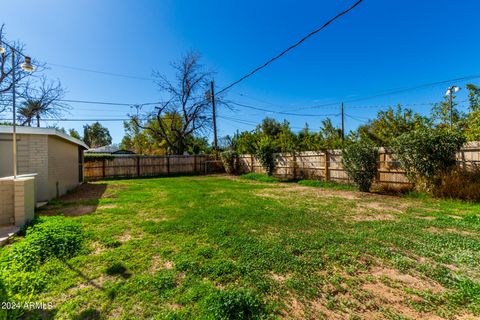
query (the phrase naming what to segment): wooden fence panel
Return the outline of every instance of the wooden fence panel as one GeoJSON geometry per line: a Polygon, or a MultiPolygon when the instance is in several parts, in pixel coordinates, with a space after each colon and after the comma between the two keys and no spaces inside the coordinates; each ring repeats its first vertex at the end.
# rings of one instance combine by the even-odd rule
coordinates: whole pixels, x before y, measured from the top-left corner
{"type": "MultiPolygon", "coordinates": [[[[348,183],[349,179],[342,165],[342,154],[341,150],[330,150],[326,151],[315,151],[301,152],[294,154],[276,154],[277,166],[274,175],[281,178],[322,180],[339,182],[340,183],[348,183]]],[[[376,178],[376,183],[390,187],[401,187],[410,184],[397,159],[383,148],[379,148],[378,170],[378,174],[376,178]]],[[[458,167],[470,169],[474,166],[480,167],[480,142],[469,142],[456,155],[458,167]]],[[[265,173],[265,172],[258,160],[254,156],[248,155],[240,155],[240,167],[242,173],[253,172],[265,173]]]]}
{"type": "MultiPolygon", "coordinates": [[[[105,178],[142,177],[157,176],[173,174],[204,173],[207,161],[212,162],[213,158],[208,155],[175,155],[173,156],[120,156],[110,159],[93,161],[84,163],[84,174],[86,180],[100,179],[105,178]]],[[[343,183],[349,182],[348,177],[342,166],[342,150],[330,150],[326,151],[317,151],[301,152],[293,154],[275,154],[277,165],[274,175],[282,178],[297,179],[311,179],[333,181],[343,183]]],[[[404,172],[400,167],[399,162],[384,149],[380,147],[379,151],[377,183],[387,186],[397,187],[410,184],[404,172]]],[[[468,169],[474,166],[480,166],[480,142],[469,142],[456,155],[457,162],[459,167],[468,169]]],[[[264,169],[256,157],[252,155],[239,155],[239,161],[240,173],[252,172],[265,173],[264,169]]],[[[216,166],[212,164],[210,169],[216,172],[222,171],[221,166],[216,166]]]]}
{"type": "MultiPolygon", "coordinates": [[[[106,178],[152,177],[174,174],[196,174],[205,172],[205,165],[206,161],[210,161],[214,159],[207,155],[174,155],[170,156],[116,156],[111,159],[107,159],[92,161],[88,161],[84,163],[84,176],[86,180],[94,180],[106,178]]],[[[221,172],[223,168],[216,168],[219,166],[210,168],[210,171],[221,172]]]]}

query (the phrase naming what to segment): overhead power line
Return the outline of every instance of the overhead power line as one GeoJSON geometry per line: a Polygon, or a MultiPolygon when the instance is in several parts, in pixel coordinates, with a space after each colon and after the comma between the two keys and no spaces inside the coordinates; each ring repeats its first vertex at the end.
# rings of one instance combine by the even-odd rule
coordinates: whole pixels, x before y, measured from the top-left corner
{"type": "Polygon", "coordinates": [[[267,66],[287,53],[295,48],[301,44],[306,40],[312,36],[316,34],[325,28],[337,19],[341,17],[349,12],[359,5],[364,0],[359,0],[352,5],[352,6],[345,10],[339,13],[325,23],[320,27],[311,32],[286,49],[256,68],[239,79],[217,92],[218,95],[241,82],[267,66]]]}
{"type": "Polygon", "coordinates": [[[62,68],[74,70],[84,72],[94,73],[98,74],[111,76],[118,77],[134,79],[138,80],[151,81],[155,81],[155,79],[146,77],[131,75],[115,73],[84,68],[81,67],[71,66],[61,64],[49,63],[47,61],[46,65],[49,65],[62,68]]]}
{"type": "Polygon", "coordinates": [[[317,117],[337,116],[340,114],[312,114],[294,113],[278,111],[263,108],[244,104],[235,102],[228,102],[237,106],[250,109],[263,111],[271,113],[294,116],[317,117]]]}
{"type": "MultiPolygon", "coordinates": [[[[472,75],[445,80],[423,84],[415,86],[387,90],[379,93],[364,97],[349,99],[343,101],[345,103],[349,103],[361,101],[368,100],[380,97],[388,96],[415,90],[432,87],[444,84],[476,79],[480,78],[480,75],[472,75]]],[[[315,108],[327,107],[342,104],[342,101],[341,101],[336,102],[316,105],[308,107],[303,107],[294,110],[316,109],[315,108]]]]}

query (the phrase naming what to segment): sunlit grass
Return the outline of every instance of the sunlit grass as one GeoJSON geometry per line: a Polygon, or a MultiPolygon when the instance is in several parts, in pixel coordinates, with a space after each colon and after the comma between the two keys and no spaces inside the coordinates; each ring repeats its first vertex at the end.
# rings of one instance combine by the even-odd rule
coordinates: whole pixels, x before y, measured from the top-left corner
{"type": "Polygon", "coordinates": [[[80,222],[84,228],[88,250],[67,261],[51,260],[36,271],[46,279],[46,287],[33,295],[33,301],[53,301],[54,309],[42,315],[56,319],[116,317],[123,319],[186,319],[231,318],[243,312],[244,318],[277,318],[316,319],[353,316],[378,315],[380,319],[419,316],[426,318],[433,315],[446,318],[461,314],[480,315],[480,261],[477,256],[480,251],[480,205],[460,202],[363,194],[343,190],[349,187],[309,182],[300,183],[313,188],[295,188],[296,184],[272,183],[259,184],[254,181],[221,177],[179,177],[171,178],[124,180],[101,182],[107,189],[100,200],[57,201],[54,206],[58,209],[94,204],[98,206],[95,213],[69,218],[80,222]]]}

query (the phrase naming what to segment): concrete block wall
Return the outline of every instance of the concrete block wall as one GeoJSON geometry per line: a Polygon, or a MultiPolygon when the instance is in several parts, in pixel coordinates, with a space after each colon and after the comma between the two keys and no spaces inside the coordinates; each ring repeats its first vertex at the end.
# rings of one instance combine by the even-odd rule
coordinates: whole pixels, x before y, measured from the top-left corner
{"type": "Polygon", "coordinates": [[[0,180],[0,225],[8,225],[14,223],[14,209],[13,211],[14,203],[14,187],[13,180],[0,180]]]}
{"type": "Polygon", "coordinates": [[[77,146],[56,137],[48,137],[48,180],[49,198],[55,198],[59,195],[62,195],[78,186],[79,184],[79,161],[78,148],[77,146]]]}
{"type": "Polygon", "coordinates": [[[48,152],[49,148],[48,143],[48,136],[44,135],[21,135],[20,139],[17,143],[17,157],[18,171],[19,175],[26,174],[37,173],[36,182],[38,188],[38,201],[42,201],[50,199],[49,197],[48,182],[48,152]]]}
{"type": "Polygon", "coordinates": [[[14,180],[14,207],[15,225],[19,227],[30,221],[34,219],[35,201],[35,178],[20,178],[14,180]]]}

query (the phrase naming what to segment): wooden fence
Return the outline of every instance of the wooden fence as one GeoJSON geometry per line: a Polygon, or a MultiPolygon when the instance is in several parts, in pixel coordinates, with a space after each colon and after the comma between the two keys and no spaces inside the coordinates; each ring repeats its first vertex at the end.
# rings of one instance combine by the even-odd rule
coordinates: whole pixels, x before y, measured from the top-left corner
{"type": "Polygon", "coordinates": [[[216,172],[224,172],[223,166],[220,161],[215,161],[210,155],[187,155],[183,156],[179,155],[163,156],[137,156],[116,156],[111,159],[103,159],[92,161],[88,161],[84,163],[84,176],[85,180],[93,180],[109,178],[122,178],[143,177],[164,176],[180,174],[202,174],[216,172]]]}
{"type": "MultiPolygon", "coordinates": [[[[117,156],[112,159],[107,159],[85,162],[84,167],[84,176],[86,180],[91,180],[107,178],[118,178],[164,176],[179,174],[203,174],[224,172],[223,166],[220,161],[215,161],[210,155],[187,155],[183,156],[173,155],[171,156],[117,156]]],[[[349,183],[346,172],[342,168],[342,157],[341,150],[302,152],[294,154],[276,154],[277,165],[274,175],[282,178],[299,179],[309,179],[349,183]]],[[[409,184],[404,171],[400,169],[398,161],[384,149],[380,148],[379,153],[377,183],[393,187],[399,187],[409,184]]],[[[480,142],[472,142],[465,145],[457,154],[457,162],[460,167],[468,169],[473,166],[480,165],[480,142]]],[[[242,173],[255,172],[261,173],[265,172],[258,160],[252,155],[240,155],[240,169],[242,173]]]]}
{"type": "MultiPolygon", "coordinates": [[[[342,166],[342,155],[341,150],[330,150],[319,152],[302,152],[294,154],[276,154],[276,159],[277,165],[274,175],[281,178],[298,179],[308,179],[330,181],[342,183],[350,182],[342,166]]],[[[398,187],[410,185],[404,171],[400,169],[399,163],[392,154],[388,153],[384,148],[380,148],[379,152],[378,167],[378,173],[376,179],[376,183],[393,188],[398,187]]],[[[469,168],[480,165],[480,142],[472,142],[465,145],[457,154],[457,164],[463,168],[469,168]]],[[[240,155],[240,169],[242,173],[255,172],[266,173],[257,159],[251,155],[240,155]]]]}

